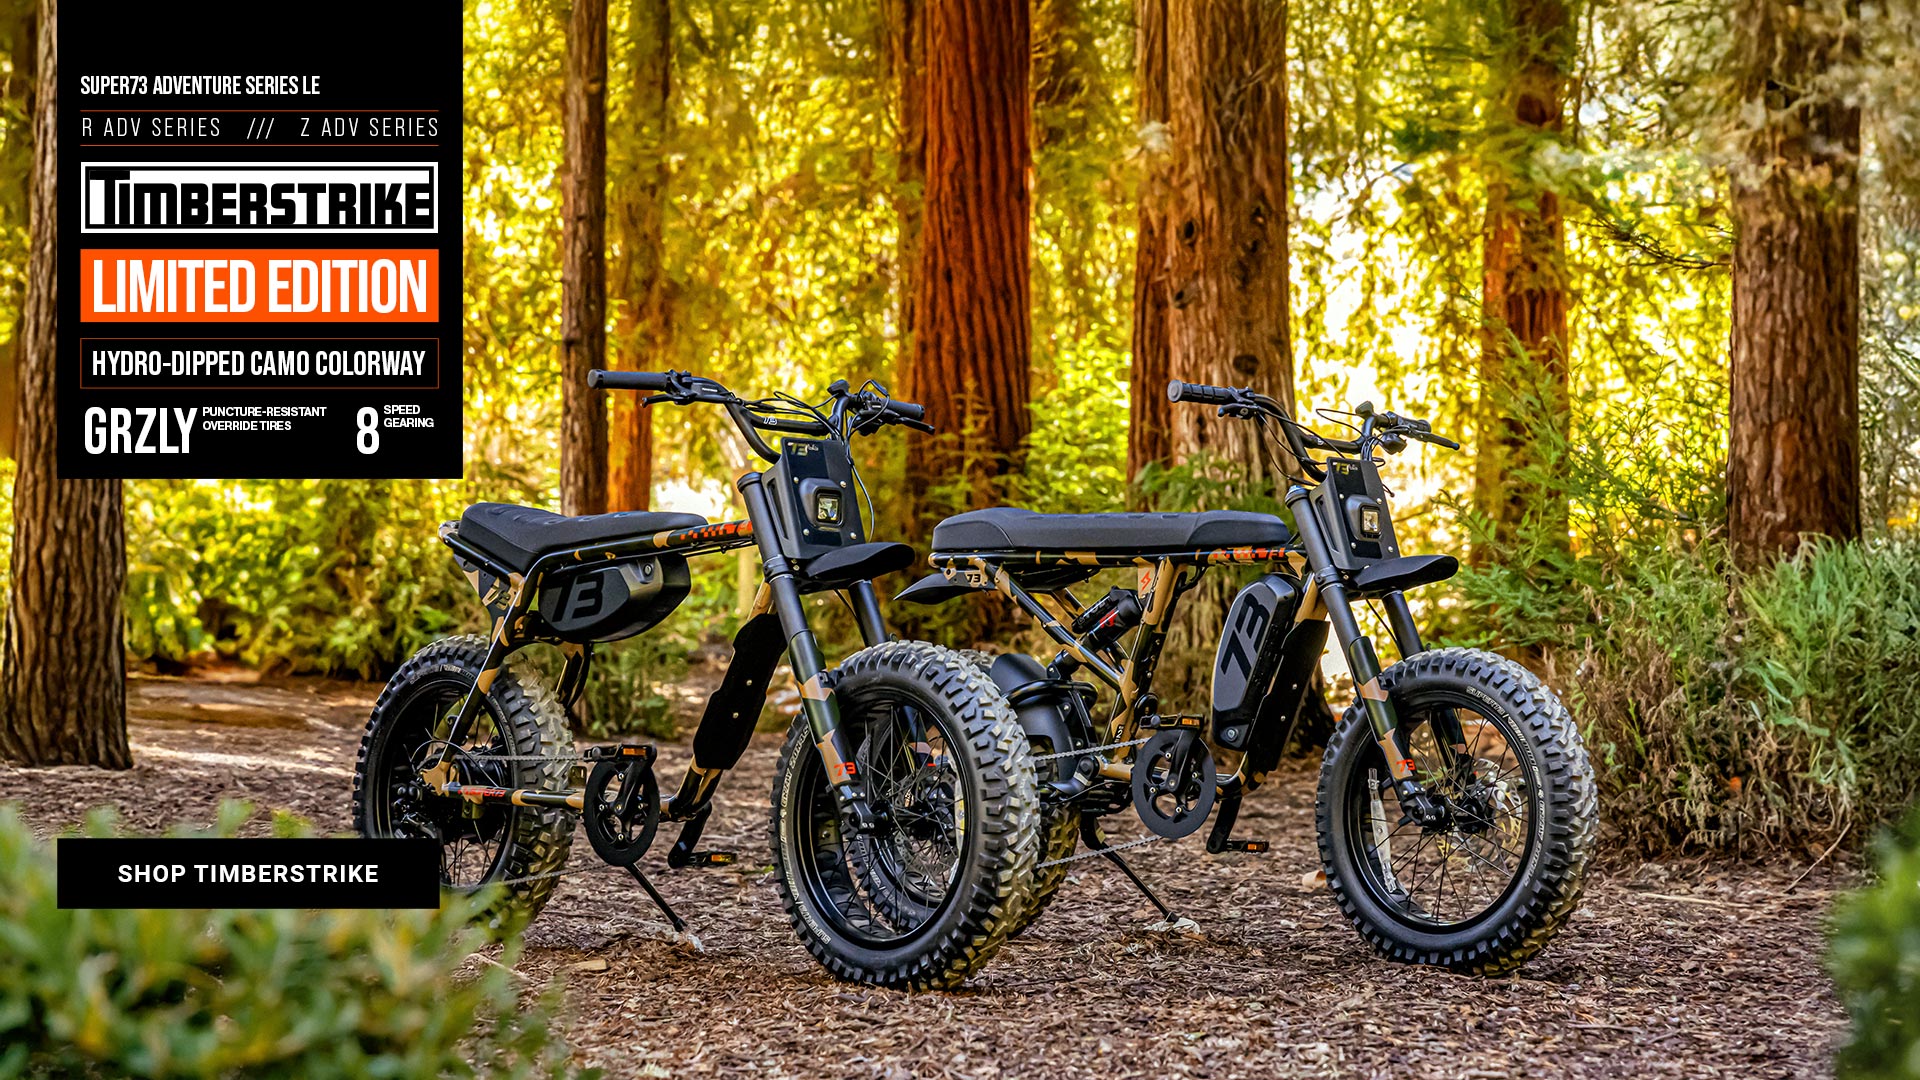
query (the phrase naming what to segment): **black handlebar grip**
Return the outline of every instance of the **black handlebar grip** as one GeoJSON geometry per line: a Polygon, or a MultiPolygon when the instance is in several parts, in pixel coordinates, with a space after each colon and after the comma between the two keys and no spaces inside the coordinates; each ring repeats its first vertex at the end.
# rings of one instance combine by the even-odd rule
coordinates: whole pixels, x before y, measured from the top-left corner
{"type": "Polygon", "coordinates": [[[916,403],[889,400],[884,404],[887,411],[903,419],[911,421],[924,421],[925,407],[916,403]]]}
{"type": "Polygon", "coordinates": [[[1168,386],[1168,400],[1172,403],[1193,403],[1207,405],[1228,405],[1236,403],[1239,399],[1238,393],[1232,389],[1201,384],[1187,383],[1177,380],[1170,380],[1168,386]]]}
{"type": "Polygon", "coordinates": [[[656,392],[666,392],[672,390],[672,377],[670,373],[616,371],[592,368],[588,373],[588,384],[590,388],[623,389],[656,392]]]}

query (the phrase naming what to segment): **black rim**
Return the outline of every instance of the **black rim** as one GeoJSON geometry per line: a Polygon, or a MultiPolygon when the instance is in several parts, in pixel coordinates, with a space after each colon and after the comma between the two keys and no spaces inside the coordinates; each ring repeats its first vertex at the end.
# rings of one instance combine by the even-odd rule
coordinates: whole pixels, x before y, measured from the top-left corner
{"type": "MultiPolygon", "coordinates": [[[[456,710],[472,683],[462,678],[448,676],[421,681],[397,706],[383,736],[378,737],[368,764],[369,789],[364,803],[373,835],[430,838],[441,846],[441,883],[451,889],[472,890],[500,876],[519,808],[494,804],[481,805],[432,793],[420,779],[420,770],[428,764],[441,744],[432,735],[441,718],[456,710]]],[[[482,708],[460,750],[453,757],[453,778],[462,783],[512,787],[510,762],[487,759],[507,752],[489,703],[483,697],[482,708]]]]}
{"type": "Polygon", "coordinates": [[[1529,860],[1542,792],[1528,764],[1534,759],[1506,716],[1483,712],[1466,696],[1432,692],[1399,706],[1399,740],[1426,790],[1442,799],[1448,808],[1444,823],[1424,827],[1408,819],[1401,807],[1380,749],[1369,739],[1347,779],[1344,811],[1349,851],[1370,895],[1399,922],[1420,930],[1446,932],[1469,928],[1497,910],[1519,885],[1529,860]],[[1433,728],[1449,711],[1457,718],[1466,753],[1444,752],[1433,728]]]}
{"type": "Polygon", "coordinates": [[[843,725],[858,734],[855,766],[875,800],[886,808],[883,824],[870,834],[856,834],[844,824],[816,753],[807,747],[799,752],[795,820],[790,826],[799,873],[810,905],[843,937],[869,948],[894,948],[915,939],[935,923],[951,904],[975,822],[970,819],[964,793],[967,764],[955,750],[959,740],[939,713],[903,692],[888,689],[840,695],[843,725]]]}

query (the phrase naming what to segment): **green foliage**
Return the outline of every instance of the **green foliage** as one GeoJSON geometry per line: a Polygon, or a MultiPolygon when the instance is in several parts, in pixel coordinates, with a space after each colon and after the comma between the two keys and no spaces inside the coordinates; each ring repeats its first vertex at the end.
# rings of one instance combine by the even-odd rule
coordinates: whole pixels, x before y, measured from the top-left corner
{"type": "Polygon", "coordinates": [[[1626,836],[1644,846],[1722,847],[1749,840],[1784,843],[1833,837],[1853,823],[1881,821],[1912,799],[1920,754],[1910,737],[1911,717],[1920,712],[1920,537],[1892,537],[1851,544],[1813,543],[1776,564],[1743,571],[1732,566],[1718,537],[1719,483],[1715,470],[1694,464],[1706,458],[1685,407],[1657,400],[1610,423],[1590,423],[1570,442],[1547,446],[1539,474],[1527,478],[1549,498],[1567,499],[1574,528],[1571,547],[1535,523],[1509,542],[1494,544],[1481,521],[1462,510],[1481,562],[1461,574],[1431,612],[1445,641],[1515,650],[1537,663],[1568,698],[1596,754],[1609,816],[1626,836]]]}
{"type": "Polygon", "coordinates": [[[581,704],[585,733],[599,738],[633,734],[672,739],[678,732],[670,711],[672,701],[661,692],[664,685],[678,680],[687,671],[685,642],[662,635],[649,634],[598,648],[581,704]]]}
{"type": "Polygon", "coordinates": [[[134,656],[173,661],[220,655],[265,668],[299,672],[347,673],[367,677],[382,673],[431,640],[476,623],[480,609],[436,534],[437,524],[460,513],[460,486],[411,481],[375,482],[304,481],[222,482],[134,482],[128,485],[128,649],[134,656]]]}
{"type": "Polygon", "coordinates": [[[1059,368],[1059,383],[1037,394],[1032,405],[1033,422],[1025,471],[1021,481],[1019,504],[1041,512],[1078,513],[1111,510],[1126,485],[1127,359],[1121,353],[1084,358],[1070,351],[1059,368]]]}
{"type": "Polygon", "coordinates": [[[1852,1020],[1852,1035],[1839,1054],[1836,1073],[1844,1080],[1915,1080],[1920,1077],[1920,812],[1909,814],[1903,826],[1879,839],[1879,883],[1842,899],[1837,908],[1828,964],[1852,1020]]]}
{"type": "MultiPolygon", "coordinates": [[[[550,1036],[555,1000],[521,1009],[506,970],[490,966],[471,976],[460,974],[466,957],[484,943],[468,925],[471,902],[451,902],[439,912],[60,910],[56,902],[54,855],[8,807],[0,812],[0,996],[0,1076],[66,1075],[189,1078],[224,1076],[321,1078],[562,1075],[570,1071],[564,1047],[550,1036]]],[[[223,832],[229,835],[248,811],[232,804],[222,808],[223,832]]],[[[96,815],[87,832],[109,834],[112,820],[96,815]]]]}

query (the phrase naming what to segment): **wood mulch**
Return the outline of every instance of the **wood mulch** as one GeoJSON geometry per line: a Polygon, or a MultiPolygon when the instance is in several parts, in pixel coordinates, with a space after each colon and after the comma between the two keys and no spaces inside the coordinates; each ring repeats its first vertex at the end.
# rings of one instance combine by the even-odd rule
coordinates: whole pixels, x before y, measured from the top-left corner
{"type": "MultiPolygon", "coordinates": [[[[1159,917],[1117,872],[1095,859],[1078,865],[1049,912],[958,992],[907,995],[833,981],[799,946],[779,908],[766,853],[767,804],[778,737],[763,734],[725,786],[704,846],[738,850],[736,866],[698,871],[665,871],[666,834],[647,864],[701,942],[675,941],[663,919],[622,873],[599,865],[579,837],[571,876],[532,928],[517,966],[530,990],[564,980],[577,1059],[615,1076],[1154,1077],[1825,1077],[1846,1019],[1821,968],[1824,916],[1849,871],[1823,863],[1795,885],[1810,861],[1647,863],[1611,858],[1590,878],[1584,906],[1569,930],[1519,976],[1483,981],[1376,960],[1315,882],[1311,767],[1286,768],[1244,808],[1239,833],[1273,841],[1270,855],[1206,856],[1199,836],[1128,853],[1139,872],[1199,928],[1196,935],[1149,930],[1159,917]]],[[[135,678],[130,693],[136,767],[128,773],[0,767],[0,779],[34,827],[48,834],[77,824],[90,806],[113,805],[136,831],[210,820],[219,799],[240,798],[306,815],[327,831],[344,830],[357,737],[378,687],[313,679],[259,680],[235,673],[225,678],[135,678]]],[[[664,747],[663,779],[676,780],[685,746],[664,747]]],[[[703,695],[696,677],[684,692],[689,705],[703,695]]]]}

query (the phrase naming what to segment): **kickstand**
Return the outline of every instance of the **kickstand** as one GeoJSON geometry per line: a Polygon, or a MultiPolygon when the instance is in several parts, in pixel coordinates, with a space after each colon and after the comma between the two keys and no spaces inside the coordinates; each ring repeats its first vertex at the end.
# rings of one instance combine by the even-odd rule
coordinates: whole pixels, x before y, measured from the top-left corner
{"type": "Polygon", "coordinates": [[[1165,904],[1137,874],[1118,852],[1107,848],[1098,826],[1097,819],[1083,818],[1081,833],[1083,842],[1119,868],[1139,891],[1157,908],[1166,922],[1171,923],[1177,921],[1178,916],[1165,904]]]}
{"type": "Polygon", "coordinates": [[[682,933],[686,932],[687,924],[670,906],[666,900],[644,873],[634,864],[625,867],[632,876],[669,920],[676,932],[682,933]]]}

